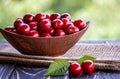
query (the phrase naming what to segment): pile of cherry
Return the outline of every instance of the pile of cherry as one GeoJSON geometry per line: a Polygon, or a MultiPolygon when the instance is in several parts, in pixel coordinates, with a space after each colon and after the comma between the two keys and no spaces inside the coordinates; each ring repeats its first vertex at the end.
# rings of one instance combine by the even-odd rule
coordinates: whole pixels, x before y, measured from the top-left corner
{"type": "Polygon", "coordinates": [[[25,14],[23,17],[24,18],[17,18],[14,22],[13,26],[8,26],[4,28],[5,30],[19,34],[28,36],[37,37],[46,37],[59,36],[63,36],[75,33],[85,28],[86,25],[82,19],[78,19],[73,21],[72,22],[70,14],[66,13],[60,14],[59,13],[47,14],[40,12],[41,13],[36,13],[38,14],[34,15],[30,13],[25,14]]]}
{"type": "Polygon", "coordinates": [[[69,70],[70,74],[75,75],[80,75],[83,71],[85,74],[89,74],[93,73],[95,67],[93,61],[90,60],[86,60],[81,63],[83,64],[80,64],[76,62],[74,62],[69,65],[69,70]]]}

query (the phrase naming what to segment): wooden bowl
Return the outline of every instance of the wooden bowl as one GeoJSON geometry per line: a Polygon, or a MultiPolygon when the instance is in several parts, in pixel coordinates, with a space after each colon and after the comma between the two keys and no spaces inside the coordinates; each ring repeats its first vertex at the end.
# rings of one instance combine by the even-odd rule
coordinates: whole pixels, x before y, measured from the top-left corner
{"type": "Polygon", "coordinates": [[[86,23],[86,28],[85,28],[82,30],[76,33],[64,36],[59,36],[47,38],[43,37],[34,38],[34,37],[27,36],[21,35],[14,33],[6,31],[7,30],[0,29],[0,31],[6,40],[15,48],[20,52],[23,54],[32,55],[48,56],[57,56],[65,54],[65,52],[69,50],[70,48],[76,44],[76,43],[81,37],[85,32],[87,29],[89,25],[89,22],[86,23]]]}

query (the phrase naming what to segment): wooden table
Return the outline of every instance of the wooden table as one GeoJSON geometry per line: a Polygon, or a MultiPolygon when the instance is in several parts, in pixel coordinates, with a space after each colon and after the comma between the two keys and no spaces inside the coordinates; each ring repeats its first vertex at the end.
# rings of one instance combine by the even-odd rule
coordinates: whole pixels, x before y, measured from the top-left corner
{"type": "MultiPolygon", "coordinates": [[[[43,67],[34,67],[24,66],[16,64],[2,63],[0,63],[0,79],[120,79],[120,71],[116,71],[104,70],[95,70],[94,73],[93,73],[90,75],[86,75],[82,74],[79,76],[72,76],[68,74],[64,75],[65,76],[50,77],[45,77],[42,75],[46,72],[47,68],[43,67]]],[[[80,41],[79,40],[79,44],[80,42],[84,43],[113,43],[120,44],[120,40],[98,40],[100,41],[96,40],[82,40],[80,41]]],[[[0,46],[5,43],[7,42],[5,40],[3,41],[4,40],[0,41],[0,46]]]]}

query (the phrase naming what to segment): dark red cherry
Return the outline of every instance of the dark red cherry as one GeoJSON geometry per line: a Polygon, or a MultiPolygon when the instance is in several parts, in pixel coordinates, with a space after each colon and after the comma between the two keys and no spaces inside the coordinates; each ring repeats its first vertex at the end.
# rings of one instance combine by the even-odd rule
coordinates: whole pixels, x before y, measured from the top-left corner
{"type": "Polygon", "coordinates": [[[24,15],[23,20],[25,23],[29,23],[33,21],[34,21],[34,15],[29,13],[28,13],[24,15]]]}
{"type": "Polygon", "coordinates": [[[63,18],[62,21],[64,25],[65,26],[71,22],[68,18],[63,18]]]}
{"type": "Polygon", "coordinates": [[[53,23],[53,28],[56,29],[62,29],[63,27],[63,22],[59,19],[55,19],[54,21],[53,19],[52,25],[53,23]]]}
{"type": "Polygon", "coordinates": [[[12,32],[13,29],[14,31],[14,27],[12,26],[8,26],[4,28],[6,30],[12,32]]]}
{"type": "Polygon", "coordinates": [[[84,73],[87,74],[91,74],[94,70],[94,65],[93,61],[89,60],[87,60],[83,61],[83,63],[81,65],[84,73]]]}
{"type": "Polygon", "coordinates": [[[21,24],[17,29],[17,32],[20,34],[24,35],[28,35],[30,31],[30,29],[29,25],[24,23],[25,24],[21,24]]]}
{"type": "Polygon", "coordinates": [[[60,19],[60,14],[58,13],[54,13],[52,14],[51,14],[50,18],[53,22],[54,19],[60,19]]]}
{"type": "Polygon", "coordinates": [[[46,15],[46,19],[50,19],[50,14],[44,14],[46,15]]]}
{"type": "Polygon", "coordinates": [[[24,23],[22,18],[17,18],[14,22],[14,26],[16,29],[23,23],[24,23]]]}
{"type": "Polygon", "coordinates": [[[56,36],[65,36],[65,32],[63,30],[59,29],[60,30],[56,30],[56,36]]]}
{"type": "Polygon", "coordinates": [[[80,30],[84,29],[86,25],[82,19],[78,19],[74,21],[74,25],[78,27],[80,30]]]}
{"type": "Polygon", "coordinates": [[[37,30],[38,24],[38,22],[31,22],[30,24],[29,22],[30,29],[33,30],[37,30]]]}
{"type": "Polygon", "coordinates": [[[64,13],[61,15],[61,19],[64,18],[66,18],[71,19],[71,18],[70,14],[66,13],[64,13]]]}
{"type": "Polygon", "coordinates": [[[65,32],[68,34],[72,34],[78,32],[79,32],[79,28],[75,26],[74,27],[70,27],[65,29],[65,32]]]}
{"type": "Polygon", "coordinates": [[[73,75],[80,75],[82,72],[82,68],[80,64],[76,62],[74,62],[70,64],[69,67],[69,73],[73,75]]]}
{"type": "Polygon", "coordinates": [[[42,37],[51,37],[51,34],[49,33],[43,33],[42,37]]]}
{"type": "Polygon", "coordinates": [[[35,37],[39,37],[39,33],[35,30],[32,30],[29,32],[29,36],[35,37]]]}
{"type": "Polygon", "coordinates": [[[53,28],[50,32],[51,36],[54,36],[55,32],[55,30],[53,28]]]}
{"type": "Polygon", "coordinates": [[[17,30],[15,29],[12,30],[13,33],[17,33],[17,30]]]}
{"type": "Polygon", "coordinates": [[[50,32],[52,29],[52,25],[50,20],[48,19],[43,19],[40,23],[39,25],[40,29],[46,32],[50,32]]]}
{"type": "Polygon", "coordinates": [[[35,19],[38,23],[39,22],[47,17],[46,16],[44,13],[38,13],[35,15],[35,19]]]}
{"type": "Polygon", "coordinates": [[[65,30],[69,28],[70,27],[74,27],[74,24],[71,22],[67,23],[69,24],[64,25],[63,29],[64,27],[64,31],[65,30]]]}

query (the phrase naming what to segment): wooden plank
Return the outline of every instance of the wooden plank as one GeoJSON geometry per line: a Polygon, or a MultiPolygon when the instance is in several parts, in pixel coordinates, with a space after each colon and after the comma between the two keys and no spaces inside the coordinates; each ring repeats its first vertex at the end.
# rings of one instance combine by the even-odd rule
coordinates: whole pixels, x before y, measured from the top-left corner
{"type": "MultiPolygon", "coordinates": [[[[120,71],[115,71],[101,70],[103,71],[99,70],[95,70],[95,72],[90,75],[86,75],[82,73],[81,75],[77,76],[73,76],[68,74],[63,76],[53,77],[45,77],[42,75],[46,72],[47,68],[41,67],[34,67],[36,66],[32,67],[28,66],[23,66],[14,64],[10,64],[2,63],[0,65],[0,79],[120,79],[120,71]]],[[[100,61],[98,62],[102,62],[104,61],[100,61]]]]}

